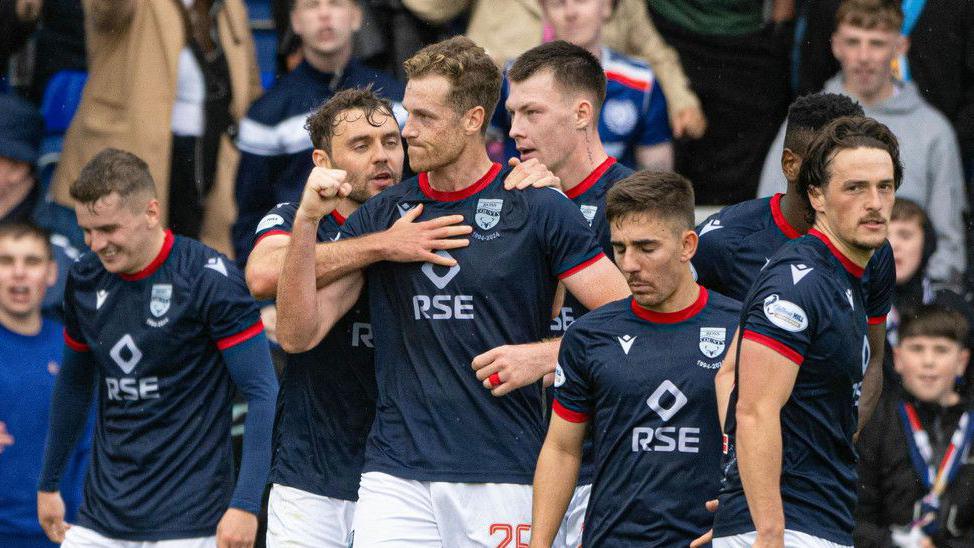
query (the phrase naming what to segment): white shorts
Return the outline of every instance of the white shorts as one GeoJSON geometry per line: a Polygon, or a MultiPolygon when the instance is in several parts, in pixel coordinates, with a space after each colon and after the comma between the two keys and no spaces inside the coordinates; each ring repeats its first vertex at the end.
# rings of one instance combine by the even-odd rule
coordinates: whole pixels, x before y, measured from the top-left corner
{"type": "Polygon", "coordinates": [[[532,486],[518,484],[425,482],[403,479],[379,472],[369,472],[362,475],[354,524],[354,548],[442,547],[455,548],[477,547],[490,548],[516,548],[527,545],[530,539],[532,486]]]}
{"type": "MultiPolygon", "coordinates": [[[[841,545],[824,539],[800,532],[786,529],[784,532],[784,546],[787,548],[852,548],[852,546],[841,545]]],[[[747,548],[751,547],[757,536],[756,532],[752,532],[725,537],[714,538],[712,544],[713,548],[747,548]]]]}
{"type": "Polygon", "coordinates": [[[351,541],[352,522],[356,506],[355,502],[316,495],[302,490],[273,483],[268,502],[268,520],[266,542],[268,548],[290,547],[323,548],[347,548],[351,541]]]}
{"type": "Polygon", "coordinates": [[[559,530],[556,535],[552,548],[580,548],[582,541],[584,519],[591,492],[591,484],[576,487],[559,530]]]}
{"type": "Polygon", "coordinates": [[[65,539],[61,546],[63,548],[215,548],[217,545],[215,536],[157,541],[132,541],[113,539],[104,536],[92,530],[76,525],[72,525],[65,534],[65,539]]]}

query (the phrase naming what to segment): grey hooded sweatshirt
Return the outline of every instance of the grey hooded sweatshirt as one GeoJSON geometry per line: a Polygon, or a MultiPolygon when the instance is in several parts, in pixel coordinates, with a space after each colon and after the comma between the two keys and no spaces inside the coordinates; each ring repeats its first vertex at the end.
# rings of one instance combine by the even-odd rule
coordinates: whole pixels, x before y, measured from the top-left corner
{"type": "MultiPolygon", "coordinates": [[[[956,137],[948,119],[924,100],[913,83],[897,81],[895,94],[885,101],[872,106],[863,106],[865,114],[888,126],[898,138],[904,171],[903,181],[896,195],[914,201],[924,208],[932,222],[937,235],[937,250],[931,259],[927,273],[930,278],[939,281],[949,281],[964,272],[966,264],[965,229],[963,215],[967,207],[960,153],[956,137]]],[[[786,182],[781,171],[780,160],[783,147],[785,127],[783,123],[766,157],[757,196],[768,196],[786,190],[786,182]]],[[[827,82],[823,91],[849,95],[844,90],[840,73],[827,82]]]]}

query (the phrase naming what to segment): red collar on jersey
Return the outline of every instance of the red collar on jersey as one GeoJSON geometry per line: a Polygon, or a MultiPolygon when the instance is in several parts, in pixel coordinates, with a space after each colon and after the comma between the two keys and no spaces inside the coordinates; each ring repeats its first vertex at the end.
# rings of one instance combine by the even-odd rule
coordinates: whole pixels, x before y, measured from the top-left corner
{"type": "Polygon", "coordinates": [[[770,206],[774,222],[783,233],[790,239],[795,239],[801,236],[801,233],[789,224],[782,211],[780,203],[783,196],[783,194],[779,193],[771,197],[770,206]]]}
{"type": "Polygon", "coordinates": [[[428,197],[434,200],[445,202],[458,201],[471,196],[479,192],[488,186],[494,179],[501,170],[501,165],[493,162],[490,168],[481,179],[471,185],[456,191],[440,191],[435,189],[430,185],[427,172],[421,172],[418,177],[420,190],[428,197]]]}
{"type": "Polygon", "coordinates": [[[658,312],[646,309],[637,303],[634,298],[631,301],[631,309],[636,316],[644,320],[655,323],[672,324],[685,321],[697,315],[706,305],[708,301],[709,293],[705,287],[698,285],[699,290],[697,298],[693,304],[681,310],[672,312],[658,312]]]}
{"type": "Polygon", "coordinates": [[[119,276],[126,281],[136,281],[144,279],[150,276],[161,267],[168,257],[173,246],[174,240],[174,236],[171,230],[166,229],[162,247],[157,255],[146,267],[135,273],[131,274],[120,273],[119,276]]]}
{"type": "Polygon", "coordinates": [[[840,262],[849,273],[858,278],[862,277],[864,272],[864,268],[858,265],[842,253],[831,241],[825,234],[813,228],[809,230],[808,235],[816,237],[826,245],[830,251],[840,262]]]}
{"type": "Polygon", "coordinates": [[[588,191],[617,160],[613,157],[609,156],[578,184],[572,188],[565,191],[565,195],[572,200],[588,191]]]}

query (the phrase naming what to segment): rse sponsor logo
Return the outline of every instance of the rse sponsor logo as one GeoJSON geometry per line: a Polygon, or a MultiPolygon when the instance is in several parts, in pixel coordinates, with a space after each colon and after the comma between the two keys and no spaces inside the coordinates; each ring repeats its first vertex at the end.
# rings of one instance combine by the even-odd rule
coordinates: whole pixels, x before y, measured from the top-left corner
{"type": "MultiPolygon", "coordinates": [[[[661,426],[656,428],[646,427],[637,427],[633,429],[632,438],[632,452],[644,451],[694,453],[699,453],[700,429],[697,427],[661,426]]],[[[645,402],[665,423],[675,416],[688,402],[688,398],[669,380],[665,380],[645,402]]]]}
{"type": "Polygon", "coordinates": [[[560,312],[557,316],[553,318],[552,322],[549,327],[550,331],[565,331],[575,320],[572,307],[562,307],[560,312]]]}
{"type": "Polygon", "coordinates": [[[771,323],[787,331],[794,332],[800,332],[804,330],[808,327],[808,320],[805,311],[798,305],[789,301],[780,298],[778,294],[773,294],[764,299],[763,306],[765,315],[771,323]]]}
{"type": "Polygon", "coordinates": [[[414,319],[418,320],[422,319],[443,320],[451,319],[466,320],[474,320],[473,305],[473,295],[435,295],[431,296],[423,295],[415,295],[412,300],[414,312],[414,319]]]}
{"type": "Polygon", "coordinates": [[[135,401],[160,398],[158,382],[158,377],[146,377],[141,379],[129,378],[105,378],[107,390],[107,395],[109,400],[118,401],[135,401]]]}
{"type": "Polygon", "coordinates": [[[354,322],[352,326],[352,338],[351,347],[357,347],[364,346],[368,348],[374,348],[372,329],[371,324],[362,322],[354,322]]]}

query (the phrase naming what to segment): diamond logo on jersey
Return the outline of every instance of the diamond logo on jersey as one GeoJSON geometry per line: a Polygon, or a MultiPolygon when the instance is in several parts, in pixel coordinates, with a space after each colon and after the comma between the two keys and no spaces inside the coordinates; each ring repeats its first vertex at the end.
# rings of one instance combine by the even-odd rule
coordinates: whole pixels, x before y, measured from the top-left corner
{"type": "Polygon", "coordinates": [[[227,268],[221,258],[217,257],[213,257],[208,260],[204,267],[218,272],[227,278],[228,274],[227,268]]]}
{"type": "Polygon", "coordinates": [[[109,354],[121,370],[126,374],[131,373],[142,357],[142,353],[136,345],[130,334],[125,334],[112,348],[109,354]]]}
{"type": "Polygon", "coordinates": [[[483,198],[478,200],[475,216],[475,222],[482,230],[489,230],[497,225],[500,219],[500,215],[503,207],[503,199],[489,199],[483,198]]]}
{"type": "Polygon", "coordinates": [[[587,220],[590,227],[592,226],[598,209],[598,207],[594,205],[581,205],[580,210],[584,218],[587,220]]]}
{"type": "Polygon", "coordinates": [[[108,290],[97,290],[96,293],[96,310],[100,309],[104,303],[108,296],[108,290]]]}
{"type": "Polygon", "coordinates": [[[401,218],[403,216],[412,209],[415,205],[406,203],[398,203],[396,207],[401,218]]]}
{"type": "Polygon", "coordinates": [[[629,101],[614,99],[609,99],[603,106],[601,115],[607,126],[613,133],[620,135],[625,135],[632,131],[638,120],[638,112],[635,104],[629,101]]]}
{"type": "Polygon", "coordinates": [[[699,236],[702,236],[712,231],[724,228],[724,227],[717,218],[713,220],[708,221],[700,231],[699,236]]]}
{"type": "Polygon", "coordinates": [[[701,327],[700,332],[699,349],[707,358],[714,358],[721,354],[725,349],[726,333],[726,328],[720,327],[701,327]]]}
{"type": "Polygon", "coordinates": [[[806,276],[815,269],[804,264],[790,265],[793,282],[794,285],[796,285],[806,276]]]}
{"type": "Polygon", "coordinates": [[[153,316],[157,317],[161,317],[169,310],[172,297],[172,284],[154,284],[151,289],[151,296],[149,308],[153,316]]]}
{"type": "Polygon", "coordinates": [[[558,388],[565,384],[566,378],[564,371],[560,365],[561,364],[556,364],[554,382],[553,387],[558,388]]]}
{"type": "Polygon", "coordinates": [[[780,298],[778,294],[773,294],[764,299],[763,306],[765,315],[769,321],[776,326],[790,332],[800,332],[807,328],[808,324],[807,316],[804,310],[798,305],[789,301],[780,298]]]}
{"type": "Polygon", "coordinates": [[[850,289],[846,289],[846,296],[849,302],[849,303],[853,310],[855,309],[853,294],[852,290],[850,289]]]}
{"type": "Polygon", "coordinates": [[[670,380],[664,380],[663,382],[646,401],[647,405],[661,417],[664,422],[668,421],[681,409],[686,405],[688,399],[670,380]],[[668,406],[664,406],[663,398],[667,395],[672,396],[672,403],[667,400],[668,406]]]}
{"type": "Polygon", "coordinates": [[[637,337],[628,335],[624,335],[617,338],[625,354],[628,355],[629,352],[633,344],[637,337]]]}
{"type": "MultiPolygon", "coordinates": [[[[422,266],[421,270],[433,283],[437,289],[444,289],[455,276],[459,273],[460,269],[458,264],[450,268],[445,274],[441,275],[437,274],[434,270],[435,266],[431,263],[427,262],[422,266]]],[[[438,250],[435,254],[448,259],[454,259],[446,250],[438,250]]],[[[438,267],[442,269],[444,267],[438,267]]]]}

